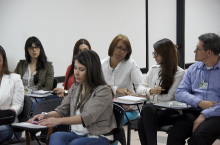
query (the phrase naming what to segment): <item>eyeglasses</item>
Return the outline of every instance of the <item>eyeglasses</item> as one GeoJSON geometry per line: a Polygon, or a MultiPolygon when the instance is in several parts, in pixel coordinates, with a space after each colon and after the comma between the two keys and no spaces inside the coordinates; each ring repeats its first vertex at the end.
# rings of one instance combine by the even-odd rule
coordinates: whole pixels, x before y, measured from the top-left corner
{"type": "Polygon", "coordinates": [[[120,46],[116,46],[116,47],[121,53],[123,51],[125,53],[129,53],[129,50],[128,49],[124,49],[120,46]]]}
{"type": "Polygon", "coordinates": [[[157,57],[159,55],[157,53],[153,52],[152,53],[153,57],[157,57]]]}
{"type": "Polygon", "coordinates": [[[196,48],[196,51],[200,51],[205,49],[202,49],[196,48]]]}
{"type": "Polygon", "coordinates": [[[31,47],[33,46],[29,47],[28,49],[35,50],[33,49],[39,50],[40,48],[40,46],[31,47]]]}

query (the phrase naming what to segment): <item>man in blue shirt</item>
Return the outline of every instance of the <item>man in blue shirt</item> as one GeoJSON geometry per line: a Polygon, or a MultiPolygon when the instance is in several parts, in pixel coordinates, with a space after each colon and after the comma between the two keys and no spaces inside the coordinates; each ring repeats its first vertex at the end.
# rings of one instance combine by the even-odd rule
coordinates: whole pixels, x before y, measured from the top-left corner
{"type": "Polygon", "coordinates": [[[188,141],[188,145],[212,145],[215,140],[220,136],[220,62],[219,58],[220,50],[220,37],[213,33],[208,33],[200,36],[199,41],[195,50],[195,60],[200,62],[194,64],[189,67],[186,73],[175,94],[176,100],[182,102],[186,103],[192,106],[192,109],[183,111],[183,115],[176,120],[172,129],[170,130],[167,142],[168,145],[185,145],[185,140],[190,137],[188,141]]]}

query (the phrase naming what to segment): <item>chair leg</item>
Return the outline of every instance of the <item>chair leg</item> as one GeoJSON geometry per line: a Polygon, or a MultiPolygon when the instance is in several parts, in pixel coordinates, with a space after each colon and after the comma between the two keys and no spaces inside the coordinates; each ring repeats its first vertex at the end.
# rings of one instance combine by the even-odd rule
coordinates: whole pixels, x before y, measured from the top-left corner
{"type": "Polygon", "coordinates": [[[131,128],[130,130],[131,123],[128,124],[127,133],[127,145],[130,145],[130,140],[131,132],[131,128]]]}
{"type": "Polygon", "coordinates": [[[126,145],[126,141],[124,129],[123,128],[119,129],[121,130],[120,133],[120,138],[119,136],[118,140],[121,144],[122,145],[126,145]]]}

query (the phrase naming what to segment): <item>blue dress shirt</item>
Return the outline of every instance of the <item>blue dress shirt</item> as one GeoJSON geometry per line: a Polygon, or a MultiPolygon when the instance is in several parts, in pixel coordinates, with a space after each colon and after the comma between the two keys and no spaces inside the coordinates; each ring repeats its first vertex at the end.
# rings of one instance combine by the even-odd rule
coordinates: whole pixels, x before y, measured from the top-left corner
{"type": "Polygon", "coordinates": [[[213,116],[220,116],[220,58],[218,62],[213,68],[207,69],[207,68],[203,62],[199,62],[192,65],[188,68],[187,72],[184,76],[184,77],[175,93],[175,97],[177,101],[183,102],[188,104],[189,105],[190,105],[197,110],[201,109],[202,108],[198,107],[198,103],[202,100],[207,101],[213,101],[217,103],[216,105],[208,109],[202,110],[202,115],[203,113],[206,119],[213,116]],[[199,83],[204,83],[208,83],[207,89],[199,89],[199,83]]]}

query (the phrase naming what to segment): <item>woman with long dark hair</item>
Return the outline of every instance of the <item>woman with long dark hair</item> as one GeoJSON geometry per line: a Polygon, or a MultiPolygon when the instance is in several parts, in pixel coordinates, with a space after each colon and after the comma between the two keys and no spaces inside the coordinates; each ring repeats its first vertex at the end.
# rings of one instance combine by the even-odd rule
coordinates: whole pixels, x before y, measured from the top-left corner
{"type": "MultiPolygon", "coordinates": [[[[23,82],[24,88],[24,93],[29,93],[33,91],[42,90],[47,91],[52,90],[53,86],[54,76],[54,71],[52,63],[48,61],[42,44],[38,38],[33,36],[28,38],[25,44],[25,60],[20,60],[20,61],[17,65],[15,70],[14,71],[15,73],[20,74],[23,82]]],[[[32,111],[34,110],[36,103],[37,102],[33,99],[32,111]]],[[[43,99],[38,98],[40,99],[37,99],[38,102],[43,101],[43,99]]]]}
{"type": "MultiPolygon", "coordinates": [[[[167,39],[163,39],[158,41],[154,45],[154,51],[152,54],[156,61],[157,65],[152,66],[145,77],[142,82],[137,89],[137,93],[145,97],[152,102],[143,106],[138,124],[138,130],[140,141],[142,145],[157,145],[157,130],[158,126],[162,126],[167,124],[171,124],[169,116],[166,110],[159,110],[152,104],[155,103],[170,101],[175,100],[175,91],[180,83],[182,79],[185,72],[182,68],[178,67],[178,60],[177,51],[176,47],[171,40],[167,39]]],[[[176,110],[169,112],[172,114],[178,114],[176,110]]]]}
{"type": "MultiPolygon", "coordinates": [[[[2,46],[0,46],[0,110],[6,110],[10,109],[14,111],[16,115],[15,123],[16,122],[18,122],[17,116],[22,112],[24,100],[24,89],[20,75],[13,73],[9,72],[8,67],[7,58],[6,53],[2,46]]],[[[0,128],[0,144],[4,143],[3,142],[11,139],[13,135],[13,131],[12,131],[10,126],[8,125],[1,125],[0,128]]],[[[19,138],[21,137],[22,133],[20,132],[21,133],[16,133],[19,138]]]]}
{"type": "Polygon", "coordinates": [[[72,64],[68,66],[65,77],[65,80],[63,84],[64,89],[60,88],[56,88],[52,91],[57,94],[57,96],[55,95],[48,96],[47,99],[53,99],[59,97],[63,98],[68,94],[68,90],[72,87],[70,86],[75,82],[74,77],[74,63],[76,56],[85,50],[91,50],[91,47],[89,42],[85,39],[79,39],[75,44],[73,51],[72,64]]]}
{"type": "Polygon", "coordinates": [[[38,125],[57,125],[62,124],[71,125],[71,132],[57,132],[51,135],[50,140],[50,145],[65,145],[82,144],[107,145],[109,144],[109,140],[113,140],[113,136],[111,132],[111,129],[116,127],[116,124],[113,112],[113,94],[111,89],[105,82],[101,68],[100,58],[94,51],[90,50],[86,50],[81,53],[76,57],[74,67],[74,76],[76,81],[71,87],[67,96],[63,100],[60,106],[59,106],[53,111],[47,113],[41,114],[35,116],[28,121],[30,122],[36,119],[40,120],[38,125]]]}

